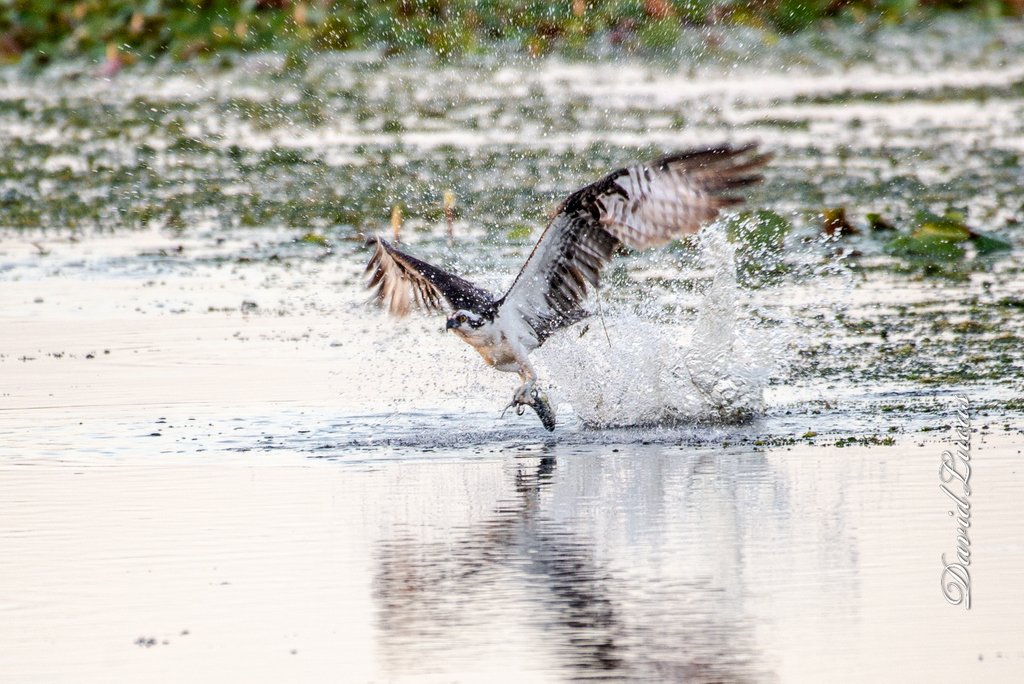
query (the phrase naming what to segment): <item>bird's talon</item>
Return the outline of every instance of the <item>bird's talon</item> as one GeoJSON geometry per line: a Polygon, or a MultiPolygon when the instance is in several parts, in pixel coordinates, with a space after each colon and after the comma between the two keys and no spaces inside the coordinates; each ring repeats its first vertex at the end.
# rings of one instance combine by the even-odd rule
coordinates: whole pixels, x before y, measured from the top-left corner
{"type": "Polygon", "coordinates": [[[519,388],[515,393],[511,402],[502,413],[502,417],[508,409],[514,407],[517,415],[522,416],[525,412],[526,407],[533,409],[540,419],[545,429],[552,431],[555,426],[555,415],[549,400],[543,391],[532,386],[532,382],[519,388]]]}

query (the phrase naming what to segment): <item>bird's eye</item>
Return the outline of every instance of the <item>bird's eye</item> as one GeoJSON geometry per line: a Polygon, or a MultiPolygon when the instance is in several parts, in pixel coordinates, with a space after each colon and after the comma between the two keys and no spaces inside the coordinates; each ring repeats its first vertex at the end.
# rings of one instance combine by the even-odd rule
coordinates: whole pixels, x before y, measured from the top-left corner
{"type": "Polygon", "coordinates": [[[467,317],[465,315],[461,314],[457,317],[458,322],[460,323],[464,323],[467,321],[467,317]]]}

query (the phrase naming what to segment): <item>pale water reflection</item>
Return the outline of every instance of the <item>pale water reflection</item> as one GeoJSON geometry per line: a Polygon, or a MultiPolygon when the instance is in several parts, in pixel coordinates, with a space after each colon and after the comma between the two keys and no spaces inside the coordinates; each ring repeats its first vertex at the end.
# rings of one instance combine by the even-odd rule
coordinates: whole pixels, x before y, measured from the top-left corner
{"type": "MultiPolygon", "coordinates": [[[[538,458],[519,457],[504,468],[511,493],[496,500],[487,513],[436,538],[399,527],[396,537],[380,542],[376,555],[375,588],[384,658],[394,673],[408,674],[479,668],[484,653],[520,642],[508,666],[525,673],[557,672],[566,679],[662,681],[741,681],[764,678],[765,671],[757,656],[753,623],[744,612],[735,572],[717,573],[693,563],[701,556],[697,548],[674,549],[663,540],[653,546],[648,533],[664,518],[665,490],[662,481],[622,481],[608,514],[595,526],[594,515],[600,512],[591,471],[579,458],[571,462],[579,469],[555,488],[557,462],[552,449],[542,449],[538,458]],[[566,491],[580,491],[583,505],[565,500],[566,491]],[[611,547],[617,539],[625,545],[617,552],[611,547]],[[639,505],[626,508],[623,503],[635,500],[639,505]]],[[[660,466],[650,471],[656,478],[664,473],[660,466]]]]}
{"type": "Polygon", "coordinates": [[[759,450],[662,444],[494,444],[487,454],[441,448],[432,454],[366,453],[357,460],[340,454],[318,459],[283,448],[206,456],[140,454],[137,458],[75,456],[46,462],[6,455],[0,463],[0,641],[5,645],[0,671],[2,681],[133,681],[326,679],[336,681],[751,681],[1014,681],[1024,669],[1022,547],[1014,541],[1018,449],[1004,440],[984,437],[976,446],[975,602],[970,612],[947,606],[938,587],[939,557],[952,538],[936,476],[941,440],[882,449],[805,446],[759,450]]]}

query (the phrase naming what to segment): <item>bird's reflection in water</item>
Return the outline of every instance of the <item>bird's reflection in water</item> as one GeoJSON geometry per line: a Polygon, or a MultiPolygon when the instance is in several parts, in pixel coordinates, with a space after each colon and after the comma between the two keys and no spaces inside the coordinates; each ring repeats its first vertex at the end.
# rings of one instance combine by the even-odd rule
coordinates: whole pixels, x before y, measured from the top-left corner
{"type": "MultiPolygon", "coordinates": [[[[550,453],[516,458],[511,468],[512,493],[469,526],[425,531],[380,541],[376,555],[374,592],[378,608],[381,654],[392,677],[447,673],[446,681],[461,681],[459,673],[479,673],[500,660],[528,679],[531,672],[546,680],[734,682],[766,679],[754,666],[752,627],[739,610],[737,595],[724,592],[718,582],[706,579],[652,581],[650,573],[634,573],[603,558],[602,540],[554,517],[546,505],[557,482],[555,457],[550,453]]],[[[687,563],[686,557],[664,562],[687,563]]]]}

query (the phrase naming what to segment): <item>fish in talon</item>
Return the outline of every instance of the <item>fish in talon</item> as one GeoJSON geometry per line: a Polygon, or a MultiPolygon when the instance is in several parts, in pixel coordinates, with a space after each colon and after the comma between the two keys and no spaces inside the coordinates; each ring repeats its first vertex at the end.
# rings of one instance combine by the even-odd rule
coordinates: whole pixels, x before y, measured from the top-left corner
{"type": "Polygon", "coordinates": [[[528,392],[523,392],[524,388],[520,388],[514,395],[512,400],[502,412],[501,417],[504,417],[508,409],[514,407],[517,415],[522,416],[525,412],[526,407],[532,408],[541,420],[543,426],[549,431],[553,431],[555,426],[555,413],[547,396],[542,390],[532,389],[528,392]]]}
{"type": "Polygon", "coordinates": [[[548,398],[544,392],[535,389],[531,394],[533,401],[528,404],[534,410],[541,421],[544,428],[550,432],[555,430],[555,413],[548,398]]]}

